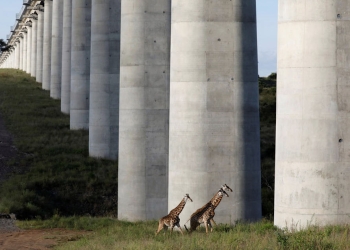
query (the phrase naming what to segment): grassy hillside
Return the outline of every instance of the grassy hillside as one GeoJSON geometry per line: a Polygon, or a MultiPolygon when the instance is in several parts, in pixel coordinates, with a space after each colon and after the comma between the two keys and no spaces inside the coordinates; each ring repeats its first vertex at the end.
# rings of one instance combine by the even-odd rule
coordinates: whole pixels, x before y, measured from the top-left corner
{"type": "Polygon", "coordinates": [[[48,91],[44,91],[35,81],[22,71],[10,70],[0,70],[0,112],[4,118],[6,127],[14,136],[14,142],[19,151],[26,153],[19,158],[11,160],[9,165],[21,173],[13,176],[7,181],[0,185],[0,212],[14,212],[18,218],[30,218],[37,216],[44,218],[51,217],[55,212],[64,215],[84,214],[99,215],[115,215],[117,206],[117,163],[111,161],[88,158],[88,131],[70,131],[69,126],[69,116],[60,113],[60,102],[49,97],[48,91]]]}
{"type": "MultiPolygon", "coordinates": [[[[22,71],[12,70],[0,70],[0,112],[3,116],[7,127],[13,134],[15,138],[15,144],[21,152],[26,152],[20,158],[11,160],[10,164],[19,173],[0,185],[0,212],[13,212],[20,218],[31,218],[35,216],[47,218],[56,213],[63,215],[115,215],[117,207],[117,163],[110,161],[93,159],[88,157],[88,131],[69,131],[69,117],[60,112],[60,102],[49,97],[48,91],[44,91],[34,80],[22,71]]],[[[273,74],[266,78],[260,78],[259,84],[260,96],[262,176],[263,215],[269,218],[273,216],[274,161],[276,90],[276,75],[273,74]]]]}

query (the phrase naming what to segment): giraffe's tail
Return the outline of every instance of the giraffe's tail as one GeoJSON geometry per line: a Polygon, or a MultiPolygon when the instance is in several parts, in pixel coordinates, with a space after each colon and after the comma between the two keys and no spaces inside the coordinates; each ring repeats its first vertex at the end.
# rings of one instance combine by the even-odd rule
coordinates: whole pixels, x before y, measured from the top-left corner
{"type": "Polygon", "coordinates": [[[186,225],[184,225],[185,228],[188,233],[189,231],[186,225]]]}

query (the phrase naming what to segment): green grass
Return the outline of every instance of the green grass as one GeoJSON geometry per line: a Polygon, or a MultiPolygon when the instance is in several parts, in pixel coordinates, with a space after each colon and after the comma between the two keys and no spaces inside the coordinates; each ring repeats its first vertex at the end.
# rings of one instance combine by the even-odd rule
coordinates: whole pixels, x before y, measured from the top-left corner
{"type": "Polygon", "coordinates": [[[81,250],[138,249],[182,249],[187,250],[210,249],[298,249],[302,250],[327,249],[350,249],[349,225],[321,227],[313,226],[307,229],[296,232],[290,232],[276,228],[269,220],[263,220],[257,223],[238,223],[234,226],[220,225],[214,228],[214,232],[207,235],[203,227],[189,235],[187,232],[183,237],[177,230],[172,233],[162,231],[159,235],[155,236],[157,225],[157,221],[131,223],[109,218],[75,217],[66,218],[55,215],[52,219],[43,221],[44,220],[27,221],[18,223],[19,226],[26,229],[37,228],[60,228],[90,231],[74,241],[61,243],[56,249],[61,250],[81,250]]]}
{"type": "Polygon", "coordinates": [[[48,91],[44,91],[34,80],[22,71],[12,70],[0,70],[0,112],[4,119],[6,127],[14,136],[14,142],[19,151],[25,153],[8,162],[18,173],[0,185],[0,211],[15,213],[19,219],[30,218],[50,218],[55,212],[64,215],[117,215],[117,163],[113,161],[95,159],[88,157],[88,131],[73,131],[69,130],[69,116],[61,113],[60,108],[60,101],[51,99],[48,91]]]}

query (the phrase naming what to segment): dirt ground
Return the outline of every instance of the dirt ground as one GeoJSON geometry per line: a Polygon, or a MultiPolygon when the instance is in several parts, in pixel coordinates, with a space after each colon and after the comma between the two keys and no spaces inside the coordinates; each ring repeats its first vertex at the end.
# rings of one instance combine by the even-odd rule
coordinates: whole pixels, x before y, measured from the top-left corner
{"type": "MultiPolygon", "coordinates": [[[[21,230],[15,225],[15,221],[11,219],[0,218],[0,250],[40,250],[49,249],[63,242],[75,240],[81,237],[86,232],[82,232],[60,229],[36,230],[21,230]]],[[[12,159],[17,156],[21,157],[21,154],[13,144],[13,136],[6,130],[1,114],[0,117],[0,183],[8,178],[11,173],[20,172],[23,170],[7,166],[6,163],[9,159],[12,159]]],[[[1,214],[4,211],[0,211],[1,214]]]]}
{"type": "Polygon", "coordinates": [[[62,229],[46,229],[44,230],[26,230],[14,232],[6,232],[0,233],[0,250],[42,250],[51,249],[61,243],[69,241],[73,241],[79,239],[83,235],[87,233],[79,231],[74,231],[62,229]]]}

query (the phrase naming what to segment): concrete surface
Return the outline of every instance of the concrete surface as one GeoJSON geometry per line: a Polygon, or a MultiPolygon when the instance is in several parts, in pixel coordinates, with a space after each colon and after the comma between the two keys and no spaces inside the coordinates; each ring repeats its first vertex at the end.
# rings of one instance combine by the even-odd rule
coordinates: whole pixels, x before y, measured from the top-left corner
{"type": "Polygon", "coordinates": [[[51,67],[50,90],[50,96],[54,99],[61,99],[61,87],[62,65],[62,51],[63,17],[63,0],[54,0],[52,8],[52,27],[51,50],[51,67]]]}
{"type": "Polygon", "coordinates": [[[23,38],[19,37],[19,63],[18,67],[21,71],[22,70],[23,64],[23,38]]]}
{"type": "MultiPolygon", "coordinates": [[[[32,77],[36,77],[36,61],[37,53],[36,55],[37,47],[37,25],[38,21],[33,18],[30,20],[32,21],[32,25],[31,48],[30,61],[31,59],[31,69],[30,74],[32,77]]],[[[34,13],[33,11],[32,13],[34,13]]]]}
{"type": "Polygon", "coordinates": [[[23,69],[21,70],[26,71],[27,69],[27,37],[28,39],[27,29],[23,30],[23,32],[24,37],[23,40],[23,69]]]}
{"type": "Polygon", "coordinates": [[[72,3],[72,29],[71,68],[70,117],[70,127],[72,130],[83,129],[89,129],[89,102],[90,80],[90,57],[91,35],[91,0],[74,0],[72,3]]]}
{"type": "Polygon", "coordinates": [[[15,69],[19,69],[20,55],[20,42],[18,41],[16,41],[15,46],[15,69]]]}
{"type": "Polygon", "coordinates": [[[32,41],[32,28],[31,26],[27,26],[28,31],[27,34],[27,65],[26,69],[27,69],[26,71],[29,75],[31,71],[31,56],[32,50],[31,52],[32,45],[31,47],[32,41]]]}
{"type": "Polygon", "coordinates": [[[349,115],[350,108],[349,93],[350,71],[349,66],[350,50],[349,36],[350,28],[350,2],[343,0],[312,1],[306,0],[295,1],[279,0],[278,41],[278,78],[277,101],[276,146],[275,197],[275,208],[274,223],[279,227],[285,227],[299,229],[311,225],[341,224],[349,223],[350,203],[350,173],[349,168],[350,156],[349,152],[350,148],[349,115]]]}
{"type": "Polygon", "coordinates": [[[45,0],[44,22],[43,46],[43,69],[42,84],[42,88],[46,90],[50,90],[51,74],[51,53],[52,31],[52,7],[53,5],[52,0],[45,0]]]}
{"type": "Polygon", "coordinates": [[[37,31],[37,35],[36,62],[36,81],[40,83],[42,83],[43,77],[42,79],[43,69],[43,41],[44,21],[44,12],[38,10],[37,12],[38,14],[37,31]]]}
{"type": "Polygon", "coordinates": [[[170,108],[169,143],[169,209],[175,207],[183,194],[189,193],[195,202],[187,205],[179,217],[184,224],[194,211],[207,203],[218,190],[225,183],[234,190],[227,199],[225,196],[216,211],[215,222],[234,224],[236,220],[255,221],[261,219],[260,148],[259,105],[257,57],[256,0],[208,1],[194,1],[172,0],[171,51],[170,108]]]}
{"type": "Polygon", "coordinates": [[[63,0],[63,32],[62,63],[62,77],[61,100],[61,111],[66,114],[70,114],[70,108],[71,74],[71,53],[72,21],[72,0],[63,0]]]}
{"type": "MultiPolygon", "coordinates": [[[[169,85],[170,49],[171,0],[142,1],[136,0],[122,1],[121,22],[121,45],[120,92],[119,153],[118,202],[118,218],[132,221],[158,219],[167,214],[168,210],[168,141],[169,107],[169,85]],[[131,183],[133,191],[129,192],[131,183]]],[[[183,192],[177,202],[184,196],[183,192]]]]}
{"type": "Polygon", "coordinates": [[[89,154],[94,157],[111,159],[116,160],[118,156],[119,113],[119,89],[120,67],[120,28],[121,0],[92,0],[91,53],[90,82],[90,108],[89,131],[89,154]]]}
{"type": "MultiPolygon", "coordinates": [[[[23,41],[23,37],[19,37],[19,67],[18,67],[21,71],[23,68],[23,46],[24,48],[23,41]]],[[[24,34],[20,33],[20,36],[24,34]]]]}

